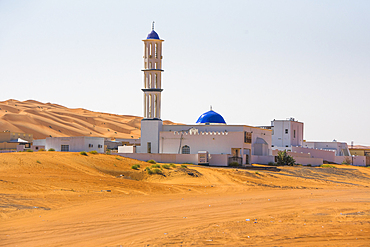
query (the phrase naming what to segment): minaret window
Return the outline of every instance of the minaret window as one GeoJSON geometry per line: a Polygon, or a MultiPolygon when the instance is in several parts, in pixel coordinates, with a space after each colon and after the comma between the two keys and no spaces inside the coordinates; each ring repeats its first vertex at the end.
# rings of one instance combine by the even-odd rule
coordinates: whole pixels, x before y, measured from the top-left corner
{"type": "Polygon", "coordinates": [[[152,74],[149,74],[149,79],[148,88],[152,88],[152,74]]]}
{"type": "Polygon", "coordinates": [[[158,44],[155,44],[155,58],[158,58],[158,44]]]}
{"type": "Polygon", "coordinates": [[[152,96],[153,95],[149,94],[149,98],[148,102],[149,100],[148,114],[149,116],[147,117],[152,118],[152,96]]]}
{"type": "Polygon", "coordinates": [[[152,44],[150,44],[149,51],[149,56],[151,59],[152,51],[152,44]]]}
{"type": "Polygon", "coordinates": [[[158,85],[158,77],[156,73],[155,76],[155,84],[154,82],[155,88],[159,88],[158,85]]]}

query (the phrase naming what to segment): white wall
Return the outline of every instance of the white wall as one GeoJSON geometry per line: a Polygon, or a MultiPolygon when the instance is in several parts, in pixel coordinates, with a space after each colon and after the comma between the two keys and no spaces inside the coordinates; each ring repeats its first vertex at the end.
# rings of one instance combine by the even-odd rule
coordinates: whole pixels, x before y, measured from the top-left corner
{"type": "Polygon", "coordinates": [[[228,164],[228,156],[230,155],[220,154],[212,154],[210,159],[209,161],[209,165],[214,166],[227,166],[228,164]]]}
{"type": "Polygon", "coordinates": [[[274,162],[275,161],[275,157],[273,156],[263,156],[251,155],[251,164],[262,164],[266,165],[270,162],[274,162]]]}
{"type": "Polygon", "coordinates": [[[135,148],[137,147],[131,146],[118,146],[118,153],[135,153],[135,148]]]}
{"type": "Polygon", "coordinates": [[[46,141],[45,149],[48,150],[51,148],[55,149],[55,151],[61,151],[61,145],[69,145],[69,151],[72,152],[76,152],[85,151],[87,152],[96,150],[99,153],[104,153],[104,138],[96,137],[48,137],[47,136],[46,141]],[[93,147],[89,147],[89,144],[93,145],[91,146],[93,147]],[[101,148],[97,147],[101,144],[101,148]]]}
{"type": "Polygon", "coordinates": [[[46,139],[35,139],[37,140],[33,140],[32,144],[36,146],[45,146],[46,144],[46,139]]]}
{"type": "Polygon", "coordinates": [[[348,159],[350,162],[350,164],[352,164],[356,166],[366,166],[366,156],[336,156],[335,159],[335,163],[340,164],[342,164],[342,162],[348,159]]]}
{"type": "Polygon", "coordinates": [[[179,164],[188,163],[197,164],[198,162],[198,154],[179,154],[181,155],[175,154],[161,154],[155,153],[157,154],[139,153],[118,153],[117,155],[130,158],[144,161],[151,160],[151,159],[161,163],[175,163],[179,164]]]}
{"type": "Polygon", "coordinates": [[[162,129],[162,121],[160,120],[143,119],[141,122],[141,146],[137,148],[137,153],[147,153],[148,148],[148,144],[150,141],[151,145],[151,153],[159,153],[159,134],[162,129]]]}
{"type": "Polygon", "coordinates": [[[178,154],[180,147],[180,155],[181,153],[181,148],[186,145],[190,147],[190,154],[196,154],[200,151],[207,151],[213,154],[231,154],[231,148],[242,148],[244,143],[243,142],[243,136],[244,132],[205,132],[199,133],[194,135],[187,132],[183,133],[179,132],[166,132],[162,131],[160,134],[160,153],[167,153],[178,154]]]}
{"type": "Polygon", "coordinates": [[[331,162],[335,162],[335,152],[331,151],[318,149],[314,149],[299,147],[292,147],[292,152],[311,154],[311,158],[320,158],[327,161],[331,162]]]}
{"type": "Polygon", "coordinates": [[[319,166],[323,164],[323,159],[319,158],[314,158],[300,157],[296,157],[292,156],[295,160],[297,164],[307,165],[309,164],[313,166],[319,166]]]}

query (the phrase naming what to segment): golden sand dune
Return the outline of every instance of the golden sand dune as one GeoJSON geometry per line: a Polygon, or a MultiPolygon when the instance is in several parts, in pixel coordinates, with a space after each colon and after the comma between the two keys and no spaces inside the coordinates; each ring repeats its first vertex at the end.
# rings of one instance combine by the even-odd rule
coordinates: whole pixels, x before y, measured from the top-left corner
{"type": "MultiPolygon", "coordinates": [[[[56,104],[38,102],[33,100],[19,101],[11,99],[6,101],[0,102],[0,131],[4,131],[8,130],[12,132],[31,133],[35,139],[42,139],[51,136],[55,137],[74,136],[93,136],[113,138],[136,138],[140,137],[141,117],[125,115],[118,115],[91,111],[80,108],[76,109],[72,109],[56,104]]],[[[165,124],[170,124],[173,122],[168,121],[164,121],[165,124]]]]}
{"type": "Polygon", "coordinates": [[[201,167],[197,166],[162,168],[162,174],[149,175],[145,170],[149,163],[111,155],[100,154],[84,156],[77,153],[40,152],[36,153],[16,153],[0,154],[0,246],[191,246],[213,245],[223,246],[368,246],[370,239],[370,168],[366,168],[338,165],[334,168],[296,167],[281,167],[279,172],[272,171],[201,167]],[[130,167],[138,163],[140,167],[137,171],[130,167]]]}

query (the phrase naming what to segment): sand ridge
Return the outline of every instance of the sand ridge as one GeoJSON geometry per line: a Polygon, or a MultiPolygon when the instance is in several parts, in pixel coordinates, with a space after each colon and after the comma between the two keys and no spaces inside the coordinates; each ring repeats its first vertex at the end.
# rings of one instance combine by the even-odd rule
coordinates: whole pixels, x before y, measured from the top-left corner
{"type": "Polygon", "coordinates": [[[84,156],[77,153],[39,152],[37,153],[14,153],[0,154],[0,246],[177,246],[204,245],[227,246],[335,246],[347,245],[354,246],[367,246],[370,241],[370,168],[339,165],[335,168],[295,167],[279,167],[280,172],[222,168],[214,168],[191,165],[167,169],[162,169],[162,174],[150,175],[144,170],[153,164],[112,155],[101,154],[84,156]],[[140,167],[137,171],[130,167],[138,163],[140,167]]]}
{"type": "MultiPolygon", "coordinates": [[[[141,117],[125,115],[120,115],[105,113],[95,112],[80,108],[72,109],[57,104],[43,103],[33,100],[21,101],[9,100],[0,102],[0,130],[5,131],[28,133],[33,134],[34,139],[43,139],[50,136],[57,137],[80,136],[94,136],[112,138],[136,138],[140,137],[141,117]]],[[[172,121],[164,121],[165,124],[172,124],[172,121]]]]}

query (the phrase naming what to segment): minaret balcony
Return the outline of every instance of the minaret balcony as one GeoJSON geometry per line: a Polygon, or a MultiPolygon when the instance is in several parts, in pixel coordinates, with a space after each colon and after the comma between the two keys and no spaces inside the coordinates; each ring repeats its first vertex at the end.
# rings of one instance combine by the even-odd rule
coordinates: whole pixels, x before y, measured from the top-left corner
{"type": "Polygon", "coordinates": [[[160,69],[150,68],[146,69],[142,69],[141,71],[159,71],[163,72],[165,70],[160,69]]]}
{"type": "Polygon", "coordinates": [[[163,90],[164,89],[156,88],[149,88],[147,89],[140,89],[144,92],[162,92],[163,90]]]}

